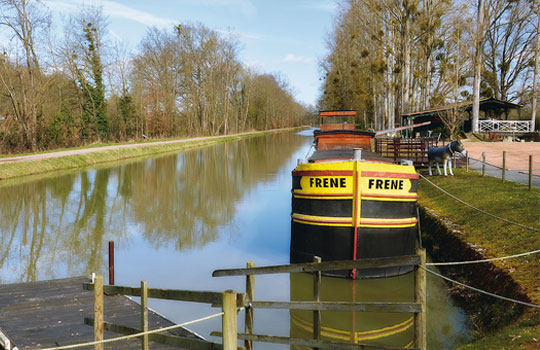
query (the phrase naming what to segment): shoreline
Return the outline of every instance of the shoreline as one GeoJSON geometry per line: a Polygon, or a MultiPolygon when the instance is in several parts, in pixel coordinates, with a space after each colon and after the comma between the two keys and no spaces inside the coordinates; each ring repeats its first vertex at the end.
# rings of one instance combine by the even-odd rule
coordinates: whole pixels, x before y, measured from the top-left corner
{"type": "Polygon", "coordinates": [[[86,148],[51,151],[20,156],[0,158],[0,181],[34,175],[39,175],[62,170],[67,170],[124,160],[166,153],[175,152],[227,142],[231,142],[252,137],[262,136],[277,133],[303,129],[305,126],[249,132],[228,135],[210,136],[147,142],[100,146],[96,147],[90,146],[86,148]]]}

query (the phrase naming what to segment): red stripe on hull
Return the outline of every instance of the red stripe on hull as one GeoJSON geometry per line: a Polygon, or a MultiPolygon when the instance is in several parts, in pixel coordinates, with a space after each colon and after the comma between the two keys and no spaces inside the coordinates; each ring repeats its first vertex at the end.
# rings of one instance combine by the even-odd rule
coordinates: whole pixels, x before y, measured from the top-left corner
{"type": "Polygon", "coordinates": [[[354,194],[350,193],[344,193],[322,194],[318,194],[312,193],[314,194],[306,193],[293,193],[294,196],[314,197],[350,197],[354,194]]]}
{"type": "Polygon", "coordinates": [[[416,195],[391,195],[373,194],[369,194],[363,193],[362,196],[363,199],[367,197],[368,198],[387,198],[406,199],[416,199],[419,197],[416,195]]]}
{"type": "Polygon", "coordinates": [[[330,171],[332,170],[327,171],[323,170],[318,171],[314,170],[315,171],[294,171],[292,172],[292,176],[351,176],[353,175],[353,171],[345,170],[338,170],[330,171]]]}

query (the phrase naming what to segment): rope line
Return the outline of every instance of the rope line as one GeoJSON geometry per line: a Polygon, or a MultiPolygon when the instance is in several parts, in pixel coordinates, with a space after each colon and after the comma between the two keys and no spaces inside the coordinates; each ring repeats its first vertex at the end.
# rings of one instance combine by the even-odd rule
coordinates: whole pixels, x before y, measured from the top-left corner
{"type": "Polygon", "coordinates": [[[109,343],[118,341],[127,340],[139,337],[144,335],[157,333],[170,330],[177,328],[204,321],[221,316],[225,313],[221,312],[216,314],[208,316],[198,319],[170,326],[147,331],[119,337],[106,339],[98,341],[94,341],[85,343],[62,346],[50,348],[40,349],[43,350],[60,350],[71,349],[88,346],[99,344],[109,343]]]}
{"type": "MultiPolygon", "coordinates": [[[[505,171],[510,172],[512,171],[527,175],[529,174],[529,169],[511,169],[507,167],[506,166],[505,171]]],[[[478,163],[482,164],[482,161],[478,159],[472,158],[469,157],[469,166],[472,164],[478,163]],[[472,159],[475,162],[471,162],[472,159]]],[[[489,166],[502,170],[502,166],[500,166],[486,162],[484,164],[487,166],[489,166]]],[[[537,169],[532,169],[533,172],[540,171],[540,168],[535,168],[537,169]]],[[[533,173],[532,176],[536,177],[540,177],[540,175],[536,174],[533,173]]]]}
{"type": "Polygon", "coordinates": [[[472,264],[489,262],[494,261],[502,260],[519,257],[535,254],[540,253],[540,249],[524,253],[517,254],[503,257],[485,259],[468,261],[447,262],[427,263],[425,264],[428,266],[438,266],[457,265],[472,264]]]}
{"type": "Polygon", "coordinates": [[[470,286],[464,284],[457,281],[453,280],[438,273],[429,269],[428,269],[421,266],[419,267],[430,273],[443,279],[461,286],[483,294],[503,300],[531,307],[540,309],[540,305],[537,305],[529,303],[514,299],[509,298],[502,296],[489,292],[470,286]]]}
{"type": "Polygon", "coordinates": [[[462,200],[448,192],[429,180],[424,176],[421,174],[418,175],[423,178],[425,180],[430,184],[452,198],[461,203],[469,207],[482,213],[502,221],[530,230],[538,232],[540,232],[540,229],[535,228],[518,223],[498,216],[476,207],[462,200]]]}

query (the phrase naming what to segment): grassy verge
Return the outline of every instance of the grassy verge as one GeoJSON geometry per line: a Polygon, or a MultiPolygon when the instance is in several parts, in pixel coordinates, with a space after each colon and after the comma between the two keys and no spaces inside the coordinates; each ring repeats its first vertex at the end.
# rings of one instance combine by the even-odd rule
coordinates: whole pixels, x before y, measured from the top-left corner
{"type": "MultiPolygon", "coordinates": [[[[481,249],[486,257],[500,257],[540,249],[540,233],[506,223],[466,207],[438,190],[424,180],[421,180],[419,191],[420,196],[419,204],[435,211],[438,216],[443,217],[459,226],[461,238],[473,246],[481,249]]],[[[500,179],[487,176],[483,177],[479,174],[458,169],[454,177],[432,177],[428,179],[464,201],[493,214],[535,228],[540,228],[540,190],[536,188],[529,192],[527,186],[509,182],[502,184],[500,179]]],[[[518,320],[509,326],[485,334],[473,343],[459,349],[537,349],[540,342],[540,313],[529,310],[518,320]]],[[[533,304],[540,304],[539,257],[538,254],[531,256],[494,262],[497,267],[508,272],[521,287],[533,304]]]]}
{"type": "MultiPolygon", "coordinates": [[[[89,153],[30,161],[8,162],[0,164],[0,180],[12,179],[24,176],[42,174],[56,171],[80,168],[105,163],[140,157],[152,156],[157,154],[183,151],[189,149],[221,143],[235,141],[251,137],[267,135],[272,133],[285,131],[290,129],[248,133],[238,135],[224,136],[191,141],[187,140],[183,142],[162,144],[152,144],[157,141],[145,143],[139,147],[125,148],[121,148],[110,150],[98,151],[89,153]]],[[[55,150],[55,152],[62,151],[94,148],[103,146],[122,145],[120,144],[102,144],[70,149],[55,150]]]]}

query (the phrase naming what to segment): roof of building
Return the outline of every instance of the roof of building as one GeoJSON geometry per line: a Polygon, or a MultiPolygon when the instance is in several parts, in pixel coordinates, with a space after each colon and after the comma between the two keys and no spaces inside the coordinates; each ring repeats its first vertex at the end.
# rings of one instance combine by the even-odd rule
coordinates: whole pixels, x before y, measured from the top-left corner
{"type": "MultiPolygon", "coordinates": [[[[463,101],[465,102],[460,102],[437,107],[432,109],[404,114],[401,115],[401,117],[422,116],[426,116],[433,115],[439,112],[450,110],[457,107],[459,109],[463,111],[472,110],[473,101],[463,101]]],[[[498,108],[520,109],[522,107],[521,105],[506,101],[503,101],[492,97],[490,98],[485,98],[480,100],[480,110],[490,110],[498,108]]]]}

